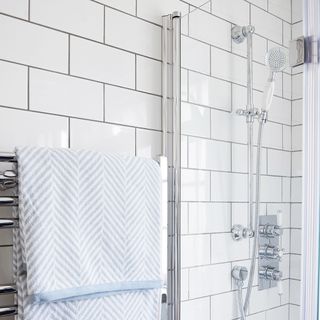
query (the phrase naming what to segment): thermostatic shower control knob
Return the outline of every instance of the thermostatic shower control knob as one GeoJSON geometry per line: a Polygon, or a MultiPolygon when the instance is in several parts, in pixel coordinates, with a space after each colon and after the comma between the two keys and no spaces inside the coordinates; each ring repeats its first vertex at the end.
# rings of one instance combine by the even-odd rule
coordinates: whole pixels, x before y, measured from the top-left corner
{"type": "Polygon", "coordinates": [[[282,257],[284,253],[284,250],[279,248],[280,247],[269,245],[263,245],[265,246],[260,246],[259,251],[259,256],[262,258],[270,259],[274,259],[281,260],[282,257]]]}
{"type": "Polygon", "coordinates": [[[260,225],[259,228],[259,234],[264,237],[270,238],[279,237],[283,234],[283,232],[282,228],[278,225],[268,224],[264,224],[266,225],[260,225]]]}
{"type": "Polygon", "coordinates": [[[282,278],[282,272],[272,267],[268,266],[264,267],[261,267],[259,270],[259,278],[267,280],[280,281],[282,278]]]}
{"type": "Polygon", "coordinates": [[[247,228],[241,225],[234,225],[231,230],[231,232],[233,240],[238,241],[243,239],[250,238],[254,237],[254,231],[249,228],[247,228]]]}

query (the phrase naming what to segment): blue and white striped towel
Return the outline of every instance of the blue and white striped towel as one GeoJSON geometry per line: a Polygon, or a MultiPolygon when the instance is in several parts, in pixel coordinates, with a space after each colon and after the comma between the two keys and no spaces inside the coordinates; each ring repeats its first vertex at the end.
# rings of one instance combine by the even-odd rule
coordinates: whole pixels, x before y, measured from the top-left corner
{"type": "Polygon", "coordinates": [[[15,270],[19,293],[19,320],[69,320],[110,319],[151,320],[159,318],[161,277],[160,270],[160,170],[158,164],[152,160],[86,151],[78,151],[33,147],[23,147],[16,150],[18,160],[19,182],[19,213],[20,229],[14,233],[15,270]]]}

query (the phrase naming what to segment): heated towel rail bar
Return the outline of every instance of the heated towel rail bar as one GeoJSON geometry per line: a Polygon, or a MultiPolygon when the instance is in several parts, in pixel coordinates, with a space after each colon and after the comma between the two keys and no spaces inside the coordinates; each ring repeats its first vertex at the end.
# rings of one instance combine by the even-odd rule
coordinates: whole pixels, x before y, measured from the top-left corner
{"type": "MultiPolygon", "coordinates": [[[[4,172],[0,173],[0,190],[5,190],[17,187],[17,180],[13,170],[9,170],[4,172]]],[[[0,207],[18,207],[18,197],[14,196],[0,196],[0,207]]],[[[10,229],[19,227],[18,219],[0,218],[0,229],[10,229]]],[[[16,315],[18,312],[18,308],[17,304],[12,306],[6,306],[0,307],[0,317],[4,317],[16,315]]],[[[2,284],[4,285],[0,285],[0,295],[15,294],[17,293],[17,289],[15,285],[11,284],[6,285],[2,284]]],[[[17,161],[15,153],[0,153],[0,162],[12,163],[16,163],[17,161]]]]}

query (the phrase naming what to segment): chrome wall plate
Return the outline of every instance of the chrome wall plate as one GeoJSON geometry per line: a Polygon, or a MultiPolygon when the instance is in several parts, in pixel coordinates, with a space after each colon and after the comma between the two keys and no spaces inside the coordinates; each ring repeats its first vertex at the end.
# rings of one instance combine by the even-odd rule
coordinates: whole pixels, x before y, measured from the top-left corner
{"type": "Polygon", "coordinates": [[[304,64],[306,59],[305,56],[306,56],[305,43],[305,38],[302,36],[300,37],[290,41],[289,46],[289,63],[291,67],[294,67],[299,66],[304,64]]]}
{"type": "Polygon", "coordinates": [[[260,216],[259,219],[260,228],[259,229],[259,247],[258,282],[259,286],[259,290],[263,290],[271,288],[277,286],[282,277],[282,272],[279,270],[280,262],[282,255],[282,251],[279,247],[280,245],[280,241],[281,233],[275,232],[273,236],[269,231],[279,229],[278,223],[278,219],[277,215],[270,215],[268,216],[260,216]],[[264,233],[267,229],[268,232],[264,233]]]}

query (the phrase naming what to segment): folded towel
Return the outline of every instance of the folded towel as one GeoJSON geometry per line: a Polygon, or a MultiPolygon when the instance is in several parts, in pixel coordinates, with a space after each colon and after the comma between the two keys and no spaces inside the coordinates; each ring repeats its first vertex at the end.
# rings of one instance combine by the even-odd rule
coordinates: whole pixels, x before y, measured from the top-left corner
{"type": "Polygon", "coordinates": [[[19,216],[20,228],[14,234],[14,255],[16,279],[19,289],[19,306],[22,313],[19,319],[37,320],[54,319],[68,320],[89,319],[159,319],[161,277],[160,269],[160,166],[152,160],[86,151],[78,151],[32,147],[23,147],[16,150],[18,161],[19,183],[19,216]]]}

